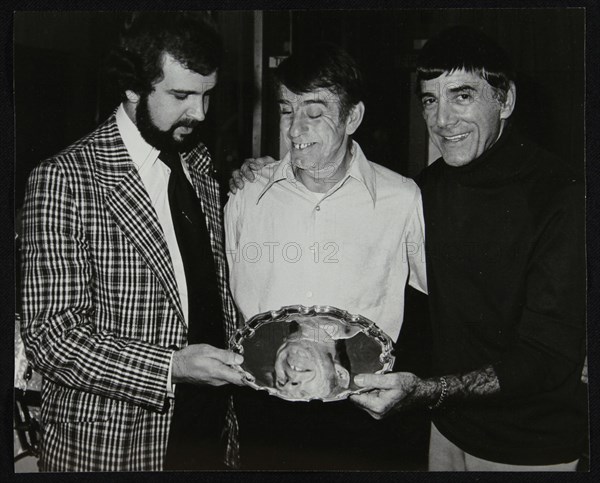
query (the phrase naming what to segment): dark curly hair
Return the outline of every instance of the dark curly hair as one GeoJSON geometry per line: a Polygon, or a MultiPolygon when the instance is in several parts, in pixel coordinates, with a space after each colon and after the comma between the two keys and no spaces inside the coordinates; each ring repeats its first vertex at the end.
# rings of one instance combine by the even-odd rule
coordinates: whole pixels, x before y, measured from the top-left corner
{"type": "Polygon", "coordinates": [[[364,86],[362,74],[356,62],[345,50],[331,43],[319,43],[299,49],[281,63],[276,70],[275,75],[277,82],[296,94],[303,94],[319,88],[328,89],[340,98],[340,120],[344,121],[353,107],[364,99],[364,86]]]}
{"type": "Polygon", "coordinates": [[[116,84],[122,97],[127,89],[142,95],[151,92],[154,84],[162,79],[163,73],[162,68],[163,54],[168,53],[186,68],[202,75],[208,75],[216,71],[221,64],[223,53],[222,40],[211,17],[206,12],[136,12],[131,15],[120,36],[118,47],[112,51],[109,60],[108,74],[116,84]]]}
{"type": "Polygon", "coordinates": [[[419,94],[420,82],[436,78],[445,73],[461,70],[479,75],[498,91],[499,96],[503,100],[510,87],[510,82],[515,80],[515,76],[511,62],[505,51],[492,39],[479,30],[466,26],[455,26],[443,31],[428,41],[420,52],[417,61],[417,94],[419,94]]]}

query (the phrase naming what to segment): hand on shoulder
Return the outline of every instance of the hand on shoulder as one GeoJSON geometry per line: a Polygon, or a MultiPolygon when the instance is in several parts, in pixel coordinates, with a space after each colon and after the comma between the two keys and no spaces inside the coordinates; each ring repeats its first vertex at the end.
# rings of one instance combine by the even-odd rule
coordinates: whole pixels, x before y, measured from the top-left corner
{"type": "Polygon", "coordinates": [[[239,169],[234,170],[229,181],[229,185],[231,193],[235,194],[238,189],[243,189],[246,181],[252,182],[256,181],[257,177],[255,173],[258,173],[264,167],[269,164],[276,163],[275,159],[269,156],[264,156],[257,158],[247,158],[239,169]]]}

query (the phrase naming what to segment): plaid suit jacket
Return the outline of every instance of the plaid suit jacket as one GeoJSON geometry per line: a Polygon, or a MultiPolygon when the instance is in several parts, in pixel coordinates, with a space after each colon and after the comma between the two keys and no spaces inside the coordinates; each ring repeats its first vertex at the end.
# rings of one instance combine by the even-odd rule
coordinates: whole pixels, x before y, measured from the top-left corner
{"type": "MultiPolygon", "coordinates": [[[[161,470],[172,411],[166,392],[169,365],[173,348],[186,346],[186,330],[170,255],[160,224],[140,177],[123,143],[113,114],[106,122],[86,137],[52,158],[44,161],[33,171],[29,179],[23,213],[23,335],[28,355],[36,370],[43,375],[41,419],[43,427],[41,464],[45,471],[98,471],[161,470]]],[[[210,156],[201,144],[185,158],[195,189],[205,213],[218,276],[228,338],[235,329],[235,310],[228,288],[218,184],[212,176],[210,156]]]]}

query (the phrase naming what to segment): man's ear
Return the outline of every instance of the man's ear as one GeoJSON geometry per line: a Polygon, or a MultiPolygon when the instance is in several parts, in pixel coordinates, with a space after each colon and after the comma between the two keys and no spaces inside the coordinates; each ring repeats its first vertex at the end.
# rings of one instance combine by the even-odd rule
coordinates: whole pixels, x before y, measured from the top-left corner
{"type": "Polygon", "coordinates": [[[364,104],[361,100],[353,107],[348,115],[346,122],[346,134],[350,136],[356,131],[362,122],[364,116],[365,108],[364,104]]]}
{"type": "Polygon", "coordinates": [[[509,89],[506,95],[506,99],[501,108],[500,115],[500,119],[504,120],[508,119],[511,115],[514,109],[516,101],[516,88],[515,84],[511,80],[510,84],[509,89]]]}
{"type": "Polygon", "coordinates": [[[140,99],[140,95],[131,90],[126,90],[125,92],[128,102],[133,103],[131,104],[136,104],[138,103],[140,99]]]}
{"type": "Polygon", "coordinates": [[[336,363],[334,365],[336,373],[337,378],[338,386],[344,388],[348,388],[350,384],[350,375],[349,371],[340,364],[336,363]]]}

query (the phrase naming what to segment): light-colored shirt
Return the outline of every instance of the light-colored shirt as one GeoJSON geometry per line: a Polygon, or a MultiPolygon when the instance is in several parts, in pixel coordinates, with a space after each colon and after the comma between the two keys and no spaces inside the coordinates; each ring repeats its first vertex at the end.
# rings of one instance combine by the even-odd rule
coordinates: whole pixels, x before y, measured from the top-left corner
{"type": "Polygon", "coordinates": [[[245,320],[256,314],[289,305],[329,305],[366,317],[374,322],[394,340],[398,338],[403,320],[405,290],[407,282],[420,291],[426,292],[424,241],[424,226],[420,191],[413,181],[367,160],[357,142],[352,142],[353,155],[346,175],[320,199],[295,178],[288,154],[280,161],[264,168],[254,183],[249,183],[235,195],[231,195],[225,209],[226,243],[233,297],[245,320]]]}
{"type": "MultiPolygon", "coordinates": [[[[187,287],[183,263],[177,241],[171,214],[168,196],[168,183],[171,169],[158,159],[160,152],[144,140],[137,127],[127,114],[121,104],[116,113],[116,122],[123,142],[133,162],[136,167],[155,210],[166,240],[167,245],[172,261],[183,313],[187,325],[188,311],[188,300],[187,287]]],[[[173,389],[171,382],[172,360],[168,374],[167,389],[171,396],[173,389]]],[[[190,179],[186,164],[182,163],[185,175],[190,179]]]]}

